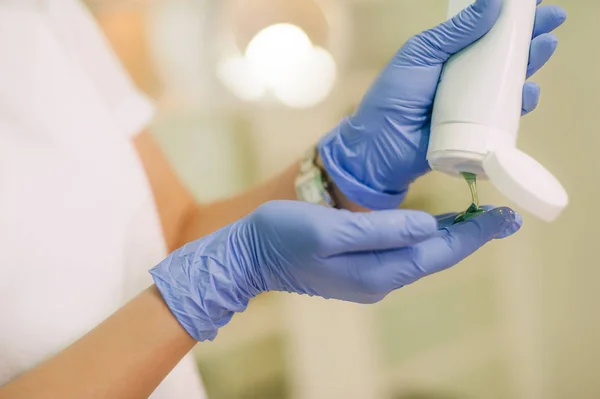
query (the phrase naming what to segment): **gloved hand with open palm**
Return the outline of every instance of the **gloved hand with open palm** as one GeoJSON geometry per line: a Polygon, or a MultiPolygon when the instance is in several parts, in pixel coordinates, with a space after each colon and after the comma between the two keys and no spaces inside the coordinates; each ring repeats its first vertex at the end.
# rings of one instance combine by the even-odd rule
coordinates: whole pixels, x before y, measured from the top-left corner
{"type": "Polygon", "coordinates": [[[492,240],[506,237],[516,232],[521,226],[520,216],[509,209],[499,208],[457,225],[450,225],[456,215],[437,218],[420,211],[390,210],[367,213],[354,213],[302,202],[286,201],[274,201],[263,205],[250,215],[208,236],[186,245],[173,253],[151,271],[157,286],[174,315],[192,336],[198,340],[214,339],[219,328],[228,323],[235,312],[242,312],[253,297],[268,291],[278,291],[319,296],[361,303],[377,303],[391,292],[427,276],[451,267],[492,240]]]}

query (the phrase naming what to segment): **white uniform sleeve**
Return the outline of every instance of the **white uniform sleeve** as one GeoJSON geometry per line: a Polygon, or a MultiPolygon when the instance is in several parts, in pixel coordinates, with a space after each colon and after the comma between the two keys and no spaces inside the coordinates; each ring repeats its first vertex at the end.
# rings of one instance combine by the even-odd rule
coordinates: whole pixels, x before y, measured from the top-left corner
{"type": "Polygon", "coordinates": [[[116,122],[127,136],[132,137],[139,133],[146,128],[154,116],[154,107],[150,100],[138,89],[130,78],[91,14],[79,0],[60,0],[58,1],[47,1],[44,12],[48,14],[48,20],[68,55],[74,62],[78,63],[93,83],[99,94],[115,117],[116,122]]]}

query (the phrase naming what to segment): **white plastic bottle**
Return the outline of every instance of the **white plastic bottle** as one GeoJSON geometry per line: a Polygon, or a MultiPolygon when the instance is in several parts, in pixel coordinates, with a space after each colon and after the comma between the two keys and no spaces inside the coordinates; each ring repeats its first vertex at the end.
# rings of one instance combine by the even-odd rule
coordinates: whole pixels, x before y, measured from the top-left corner
{"type": "MultiPolygon", "coordinates": [[[[547,222],[556,219],[568,203],[568,197],[563,187],[545,168],[532,158],[516,148],[522,105],[522,93],[525,80],[537,0],[504,0],[499,19],[490,32],[473,45],[451,58],[445,66],[435,100],[428,156],[432,169],[455,175],[464,172],[474,173],[480,178],[489,179],[500,192],[521,207],[547,222]]],[[[470,4],[470,0],[450,0],[449,15],[453,16],[470,4]]]]}

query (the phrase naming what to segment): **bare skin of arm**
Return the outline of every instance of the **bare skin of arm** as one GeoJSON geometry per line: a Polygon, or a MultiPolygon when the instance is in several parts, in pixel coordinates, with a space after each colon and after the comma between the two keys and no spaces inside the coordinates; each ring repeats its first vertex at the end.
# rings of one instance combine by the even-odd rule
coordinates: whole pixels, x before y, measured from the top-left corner
{"type": "Polygon", "coordinates": [[[193,347],[195,342],[180,325],[168,309],[156,287],[152,287],[145,291],[81,339],[53,358],[0,389],[0,399],[84,399],[101,398],[128,399],[147,398],[174,367],[193,347]]]}
{"type": "MultiPolygon", "coordinates": [[[[160,216],[168,248],[172,251],[189,242],[211,233],[247,215],[263,203],[274,200],[296,200],[294,182],[299,170],[299,160],[283,172],[270,180],[246,192],[232,198],[210,204],[198,204],[176,175],[161,149],[149,133],[145,132],[136,137],[134,143],[146,171],[155,199],[160,216]]],[[[335,189],[335,195],[341,207],[354,211],[368,211],[347,200],[339,190],[335,189]]]]}

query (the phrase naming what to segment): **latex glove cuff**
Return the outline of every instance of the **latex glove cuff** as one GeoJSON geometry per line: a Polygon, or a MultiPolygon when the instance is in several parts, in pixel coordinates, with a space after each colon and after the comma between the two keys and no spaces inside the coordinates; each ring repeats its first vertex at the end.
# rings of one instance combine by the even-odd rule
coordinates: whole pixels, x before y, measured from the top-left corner
{"type": "MultiPolygon", "coordinates": [[[[351,150],[347,149],[344,144],[339,133],[340,124],[335,129],[323,137],[318,144],[319,153],[324,167],[332,180],[340,191],[345,195],[347,199],[358,205],[365,207],[371,210],[385,210],[398,208],[404,199],[406,194],[405,191],[398,193],[386,193],[378,191],[360,182],[344,169],[344,166],[337,161],[340,157],[335,155],[340,152],[344,152],[344,158],[348,159],[352,158],[351,150]]],[[[359,153],[354,155],[358,157],[359,153]]],[[[362,162],[357,159],[356,162],[362,162]]]]}
{"type": "Polygon", "coordinates": [[[236,252],[232,241],[239,232],[232,225],[205,238],[186,245],[173,253],[150,271],[157,287],[174,316],[190,335],[198,341],[212,340],[216,337],[218,329],[228,324],[235,313],[242,312],[246,309],[250,300],[264,290],[257,288],[264,283],[248,277],[233,256],[236,252]]]}

